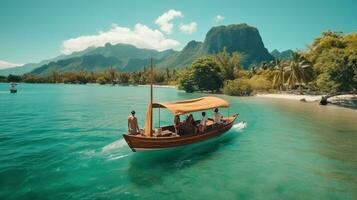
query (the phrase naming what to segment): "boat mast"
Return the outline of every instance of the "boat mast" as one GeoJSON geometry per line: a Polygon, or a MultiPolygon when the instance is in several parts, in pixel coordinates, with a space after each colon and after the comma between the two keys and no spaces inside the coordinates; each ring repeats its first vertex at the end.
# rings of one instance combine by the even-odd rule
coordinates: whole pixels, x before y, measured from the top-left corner
{"type": "Polygon", "coordinates": [[[150,137],[152,137],[152,118],[153,118],[152,114],[152,110],[153,96],[153,61],[151,56],[151,73],[150,88],[150,108],[151,110],[150,115],[151,113],[150,118],[150,124],[149,128],[150,132],[150,137]]]}
{"type": "Polygon", "coordinates": [[[152,129],[152,115],[153,97],[153,68],[152,59],[151,57],[150,72],[150,97],[148,105],[148,107],[146,115],[145,129],[145,134],[147,137],[151,137],[153,136],[152,129]]]}

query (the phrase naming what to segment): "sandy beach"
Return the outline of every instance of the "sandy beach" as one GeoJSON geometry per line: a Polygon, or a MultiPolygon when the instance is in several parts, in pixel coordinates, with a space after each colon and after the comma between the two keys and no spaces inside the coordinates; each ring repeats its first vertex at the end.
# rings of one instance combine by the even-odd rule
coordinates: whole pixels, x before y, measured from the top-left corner
{"type": "MultiPolygon", "coordinates": [[[[153,87],[158,88],[170,88],[177,89],[178,87],[174,85],[155,85],[154,83],[153,87]]],[[[151,85],[138,85],[136,86],[143,87],[148,87],[151,85]]]]}
{"type": "MultiPolygon", "coordinates": [[[[270,98],[283,99],[299,101],[310,102],[316,102],[318,103],[321,99],[321,97],[326,95],[305,95],[285,94],[258,94],[255,96],[263,98],[270,98]]],[[[331,104],[339,106],[353,108],[357,108],[357,95],[353,94],[348,94],[344,95],[339,95],[328,98],[328,103],[331,104]]]]}
{"type": "Polygon", "coordinates": [[[255,96],[265,98],[276,98],[281,99],[296,100],[301,101],[299,100],[305,99],[305,101],[310,102],[316,102],[320,100],[322,96],[323,95],[304,95],[286,94],[258,94],[255,96]]]}

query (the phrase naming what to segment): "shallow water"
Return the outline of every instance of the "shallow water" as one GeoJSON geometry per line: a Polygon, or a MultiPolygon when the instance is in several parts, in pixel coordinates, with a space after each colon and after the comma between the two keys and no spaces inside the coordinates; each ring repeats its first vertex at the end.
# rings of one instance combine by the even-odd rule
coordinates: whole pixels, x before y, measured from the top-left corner
{"type": "MultiPolygon", "coordinates": [[[[147,87],[131,87],[88,85],[75,85],[19,84],[17,94],[9,94],[7,84],[0,84],[0,199],[168,199],[357,199],[357,110],[329,106],[325,107],[310,103],[274,99],[223,97],[232,103],[230,110],[221,110],[222,114],[240,113],[241,120],[246,121],[246,125],[237,124],[221,138],[183,148],[158,152],[132,153],[120,135],[126,131],[128,114],[135,108],[139,121],[139,125],[143,125],[149,93],[147,87]]],[[[155,99],[159,101],[167,101],[198,97],[203,94],[189,94],[169,88],[155,88],[155,99]]],[[[170,123],[172,119],[170,113],[161,109],[161,125],[170,123]]],[[[156,127],[159,123],[157,111],[154,117],[156,127]]]]}

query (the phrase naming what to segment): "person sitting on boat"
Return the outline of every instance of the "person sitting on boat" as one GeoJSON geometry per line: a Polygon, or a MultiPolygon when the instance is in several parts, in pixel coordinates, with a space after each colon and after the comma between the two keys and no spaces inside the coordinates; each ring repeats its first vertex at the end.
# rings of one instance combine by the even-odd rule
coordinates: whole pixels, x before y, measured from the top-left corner
{"type": "Polygon", "coordinates": [[[218,108],[215,108],[214,113],[214,117],[213,115],[214,119],[214,122],[217,124],[222,124],[223,122],[223,118],[222,120],[223,116],[219,113],[218,108]]]}
{"type": "Polygon", "coordinates": [[[199,130],[202,134],[206,129],[206,113],[204,112],[202,112],[202,116],[199,126],[199,130]]]}
{"type": "Polygon", "coordinates": [[[195,121],[192,114],[188,114],[190,115],[187,115],[187,118],[185,122],[185,125],[190,133],[196,133],[197,131],[197,129],[195,121]]]}
{"type": "Polygon", "coordinates": [[[179,135],[180,133],[180,128],[181,124],[179,115],[175,115],[174,119],[174,123],[175,133],[179,135]]]}
{"type": "Polygon", "coordinates": [[[140,130],[138,126],[137,119],[135,116],[135,112],[134,109],[131,113],[131,114],[128,118],[128,130],[129,134],[139,134],[140,132],[140,130]]]}
{"type": "Polygon", "coordinates": [[[193,126],[196,126],[196,124],[192,114],[189,114],[188,121],[189,124],[193,126]]]}

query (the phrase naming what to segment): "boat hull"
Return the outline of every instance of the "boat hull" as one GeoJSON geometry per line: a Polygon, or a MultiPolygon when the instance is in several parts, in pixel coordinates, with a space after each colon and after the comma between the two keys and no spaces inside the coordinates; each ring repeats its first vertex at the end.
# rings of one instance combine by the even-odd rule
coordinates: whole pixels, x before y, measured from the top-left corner
{"type": "Polygon", "coordinates": [[[200,142],[204,141],[220,136],[229,130],[233,125],[238,115],[234,115],[234,116],[227,118],[227,123],[216,128],[213,128],[204,133],[198,134],[192,134],[183,136],[175,137],[147,137],[125,134],[123,134],[124,139],[132,150],[135,151],[159,150],[163,149],[176,147],[183,146],[200,142]]]}

